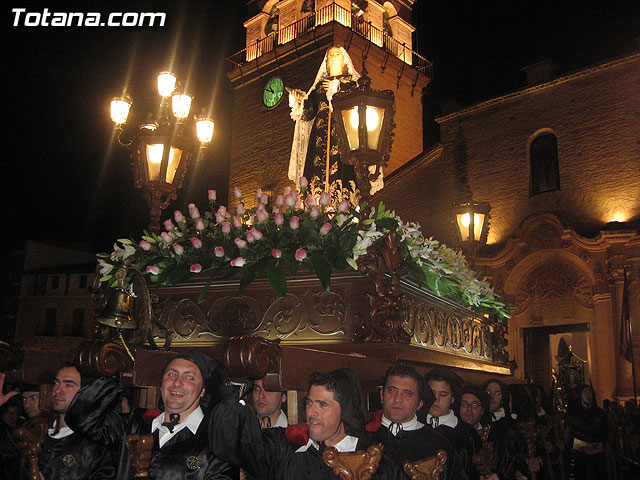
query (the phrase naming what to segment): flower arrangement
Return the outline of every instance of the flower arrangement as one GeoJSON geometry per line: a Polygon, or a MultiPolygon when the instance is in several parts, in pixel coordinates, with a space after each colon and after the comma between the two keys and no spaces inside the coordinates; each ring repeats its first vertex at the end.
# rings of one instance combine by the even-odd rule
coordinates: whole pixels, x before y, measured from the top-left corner
{"type": "Polygon", "coordinates": [[[200,295],[202,301],[211,282],[241,273],[240,294],[258,275],[265,274],[277,294],[286,295],[286,274],[295,275],[301,265],[316,274],[325,289],[329,290],[332,270],[358,269],[357,259],[366,253],[368,248],[390,231],[396,232],[399,248],[412,280],[440,296],[455,299],[478,311],[491,312],[503,318],[509,318],[508,307],[494,292],[486,280],[480,279],[468,266],[463,255],[432,239],[425,239],[417,223],[405,223],[381,203],[364,215],[346,200],[334,205],[329,194],[313,195],[307,193],[308,182],[302,177],[299,192],[287,187],[269,208],[267,194],[257,190],[257,207],[246,210],[240,189],[234,188],[236,204],[233,210],[218,204],[215,190],[208,190],[209,209],[202,214],[194,204],[189,204],[187,216],[178,210],[163,224],[165,231],[159,234],[145,232],[137,244],[131,239],[117,239],[112,254],[98,254],[100,282],[110,288],[119,284],[116,272],[121,268],[134,267],[149,275],[151,282],[160,285],[182,284],[194,274],[204,271],[212,272],[200,295]]]}

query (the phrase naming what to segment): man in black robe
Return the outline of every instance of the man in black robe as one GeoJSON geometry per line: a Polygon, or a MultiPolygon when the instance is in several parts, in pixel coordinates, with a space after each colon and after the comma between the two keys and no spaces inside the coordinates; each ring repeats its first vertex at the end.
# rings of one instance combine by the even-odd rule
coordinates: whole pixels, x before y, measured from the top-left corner
{"type": "Polygon", "coordinates": [[[463,381],[453,370],[446,368],[437,368],[428,372],[425,376],[425,386],[430,389],[434,396],[435,400],[431,406],[426,417],[426,423],[433,428],[450,442],[460,457],[467,476],[471,476],[473,469],[471,458],[473,454],[473,443],[469,441],[475,434],[474,428],[464,422],[460,421],[456,413],[462,392],[463,381]]]}
{"type": "MultiPolygon", "coordinates": [[[[82,479],[93,480],[112,479],[115,473],[112,457],[108,449],[84,436],[79,432],[68,425],[66,416],[70,405],[82,385],[82,378],[76,367],[71,364],[65,364],[56,374],[52,396],[53,423],[49,429],[38,458],[40,471],[45,480],[54,480],[61,479],[78,480],[82,479]]],[[[26,461],[23,470],[23,478],[27,478],[26,473],[27,469],[26,461]]]]}
{"type": "Polygon", "coordinates": [[[430,406],[434,399],[424,386],[423,378],[411,367],[400,364],[395,364],[386,371],[381,396],[383,409],[380,425],[374,426],[371,422],[367,428],[374,431],[377,439],[383,443],[386,452],[400,467],[407,461],[411,462],[435,456],[438,450],[444,450],[448,455],[442,480],[457,479],[466,479],[461,460],[450,443],[441,435],[428,425],[424,424],[418,420],[418,411],[422,409],[426,401],[430,406]]]}
{"type": "MultiPolygon", "coordinates": [[[[161,395],[164,408],[161,414],[152,421],[151,431],[154,437],[154,443],[149,474],[154,480],[175,480],[179,479],[218,480],[237,478],[237,470],[214,456],[208,447],[207,434],[207,414],[216,402],[215,398],[221,382],[218,364],[212,357],[197,351],[191,351],[177,355],[165,367],[162,374],[161,395]]],[[[133,478],[131,462],[125,443],[126,435],[132,433],[148,433],[148,427],[143,423],[139,410],[126,416],[117,411],[124,390],[115,379],[102,377],[79,392],[68,413],[68,423],[114,451],[118,461],[116,479],[121,480],[133,478]]]]}
{"type": "MultiPolygon", "coordinates": [[[[364,429],[368,416],[356,373],[349,369],[338,369],[325,374],[315,373],[310,377],[308,394],[305,399],[305,412],[309,438],[307,443],[301,447],[288,442],[283,428],[261,429],[254,412],[235,396],[229,395],[225,401],[217,407],[211,418],[210,436],[211,448],[217,456],[241,467],[254,477],[262,479],[298,479],[319,480],[339,478],[323,460],[322,453],[327,447],[334,447],[340,452],[350,452],[367,449],[374,441],[364,429]]],[[[399,480],[404,478],[402,471],[384,454],[372,479],[390,479],[399,480]]]]}

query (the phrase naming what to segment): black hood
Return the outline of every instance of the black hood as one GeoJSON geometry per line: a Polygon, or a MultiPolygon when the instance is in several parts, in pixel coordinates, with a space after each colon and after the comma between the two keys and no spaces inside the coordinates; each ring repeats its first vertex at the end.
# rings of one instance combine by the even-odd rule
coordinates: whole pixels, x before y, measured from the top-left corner
{"type": "Polygon", "coordinates": [[[335,396],[341,407],[341,418],[347,435],[358,437],[362,435],[365,430],[365,426],[369,419],[369,417],[364,398],[357,375],[353,370],[345,368],[330,371],[329,374],[335,384],[335,396]]]}

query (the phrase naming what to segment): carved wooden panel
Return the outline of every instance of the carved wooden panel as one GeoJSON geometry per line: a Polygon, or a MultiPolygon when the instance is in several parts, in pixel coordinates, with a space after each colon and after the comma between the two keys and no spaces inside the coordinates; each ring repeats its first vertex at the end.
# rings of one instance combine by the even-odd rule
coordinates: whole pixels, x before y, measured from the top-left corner
{"type": "Polygon", "coordinates": [[[323,452],[322,456],[324,461],[333,471],[333,473],[343,480],[369,480],[373,474],[377,471],[378,464],[382,457],[383,447],[381,443],[370,446],[367,450],[351,452],[339,452],[333,447],[329,447],[323,452]]]}
{"type": "Polygon", "coordinates": [[[403,466],[404,472],[408,475],[411,480],[439,480],[441,475],[444,471],[444,466],[447,460],[447,453],[443,450],[438,450],[435,456],[413,462],[405,462],[403,466]]]}

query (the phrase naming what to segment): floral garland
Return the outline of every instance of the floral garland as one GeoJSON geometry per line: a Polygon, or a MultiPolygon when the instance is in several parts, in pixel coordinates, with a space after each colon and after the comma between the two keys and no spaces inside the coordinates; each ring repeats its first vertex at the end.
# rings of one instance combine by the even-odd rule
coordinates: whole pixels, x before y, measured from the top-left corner
{"type": "Polygon", "coordinates": [[[295,275],[301,265],[316,274],[325,289],[329,290],[332,270],[358,269],[357,259],[386,234],[395,230],[402,256],[409,269],[409,277],[421,286],[429,289],[439,296],[451,298],[462,302],[480,313],[489,312],[506,319],[510,316],[507,304],[495,294],[489,283],[468,267],[463,255],[430,238],[424,238],[418,224],[404,222],[381,203],[365,217],[346,200],[332,206],[330,195],[326,193],[316,196],[307,193],[307,181],[303,176],[299,193],[287,187],[282,195],[276,197],[274,206],[268,211],[268,196],[257,190],[257,207],[246,210],[240,189],[234,188],[237,203],[233,211],[216,204],[216,190],[208,190],[209,208],[203,215],[193,203],[188,206],[188,217],[176,209],[173,218],[163,222],[165,231],[159,234],[145,232],[137,244],[131,239],[118,239],[111,254],[98,254],[100,282],[109,288],[118,285],[117,269],[134,267],[148,274],[152,283],[159,285],[175,285],[187,281],[192,275],[205,271],[212,272],[199,297],[202,302],[210,283],[241,272],[240,293],[259,275],[266,273],[268,280],[278,294],[286,295],[286,274],[295,275]]]}

